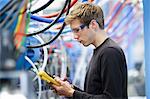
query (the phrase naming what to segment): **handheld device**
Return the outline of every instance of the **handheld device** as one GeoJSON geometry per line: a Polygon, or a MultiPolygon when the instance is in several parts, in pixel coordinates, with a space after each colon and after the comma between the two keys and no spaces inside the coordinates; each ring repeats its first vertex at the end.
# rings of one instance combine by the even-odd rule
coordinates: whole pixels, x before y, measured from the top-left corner
{"type": "Polygon", "coordinates": [[[44,71],[39,71],[38,74],[42,80],[44,80],[48,82],[49,83],[51,83],[55,85],[60,86],[60,85],[54,78],[54,77],[44,71]]]}

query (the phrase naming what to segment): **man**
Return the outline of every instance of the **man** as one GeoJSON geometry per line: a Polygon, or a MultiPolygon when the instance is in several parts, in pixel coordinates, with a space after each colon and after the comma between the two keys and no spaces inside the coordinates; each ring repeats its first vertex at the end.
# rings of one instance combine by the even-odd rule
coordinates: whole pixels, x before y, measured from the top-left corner
{"type": "Polygon", "coordinates": [[[113,40],[108,37],[106,32],[104,30],[104,20],[103,13],[102,9],[98,6],[90,3],[77,3],[72,10],[65,20],[66,24],[69,24],[74,34],[74,38],[85,46],[87,46],[91,44],[95,46],[94,50],[93,55],[89,64],[89,67],[86,75],[84,87],[84,91],[72,86],[69,82],[61,80],[58,76],[54,79],[62,85],[60,86],[53,85],[57,93],[58,94],[64,96],[70,97],[74,99],[127,99],[127,68],[125,56],[122,50],[113,40]]]}

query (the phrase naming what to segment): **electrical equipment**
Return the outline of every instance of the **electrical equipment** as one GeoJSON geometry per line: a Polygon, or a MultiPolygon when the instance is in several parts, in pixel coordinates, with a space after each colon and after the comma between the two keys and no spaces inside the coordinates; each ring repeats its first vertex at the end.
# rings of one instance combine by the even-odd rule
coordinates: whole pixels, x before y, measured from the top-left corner
{"type": "Polygon", "coordinates": [[[44,80],[48,82],[49,83],[51,83],[55,85],[60,86],[60,84],[56,81],[55,80],[53,76],[49,74],[44,71],[40,71],[38,74],[42,80],[44,80]]]}

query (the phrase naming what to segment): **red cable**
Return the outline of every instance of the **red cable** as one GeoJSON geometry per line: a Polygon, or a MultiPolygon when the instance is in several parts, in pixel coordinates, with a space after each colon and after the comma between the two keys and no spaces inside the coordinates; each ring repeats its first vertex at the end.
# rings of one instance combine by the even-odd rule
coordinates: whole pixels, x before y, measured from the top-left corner
{"type": "Polygon", "coordinates": [[[109,24],[106,30],[107,33],[108,31],[111,27],[112,27],[114,22],[119,14],[120,14],[123,9],[127,4],[128,2],[129,4],[128,0],[126,1],[125,1],[119,10],[113,18],[109,24]]]}
{"type": "Polygon", "coordinates": [[[25,24],[26,24],[25,20],[25,16],[24,14],[20,23],[19,28],[16,32],[14,36],[14,40],[16,48],[19,49],[20,45],[21,47],[22,40],[24,36],[25,35],[17,35],[20,34],[25,34],[24,30],[25,32],[25,24]]]}
{"type": "Polygon", "coordinates": [[[111,16],[113,12],[117,7],[117,5],[118,7],[121,2],[119,0],[114,6],[109,13],[107,18],[105,19],[108,20],[110,16],[111,16]]]}
{"type": "MultiPolygon", "coordinates": [[[[46,18],[56,17],[60,12],[59,11],[54,13],[47,15],[40,16],[46,18]]],[[[75,0],[73,1],[72,1],[69,8],[70,8],[79,0],[75,0]]],[[[66,8],[63,13],[65,13],[67,10],[67,8],[66,8]]]]}

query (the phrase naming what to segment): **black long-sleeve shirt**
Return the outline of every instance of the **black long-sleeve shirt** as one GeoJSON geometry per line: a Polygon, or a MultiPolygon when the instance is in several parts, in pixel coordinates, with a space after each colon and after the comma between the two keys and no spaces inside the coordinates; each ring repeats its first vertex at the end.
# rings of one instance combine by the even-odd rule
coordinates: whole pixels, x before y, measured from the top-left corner
{"type": "Polygon", "coordinates": [[[114,41],[109,38],[107,38],[100,46],[95,49],[94,50],[93,56],[89,64],[89,68],[86,75],[85,82],[84,91],[79,90],[75,90],[75,91],[72,98],[75,99],[128,99],[127,92],[127,67],[126,63],[125,56],[122,50],[114,41]]]}

